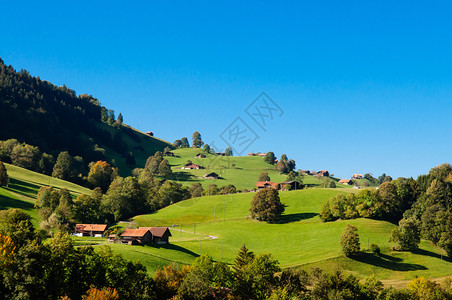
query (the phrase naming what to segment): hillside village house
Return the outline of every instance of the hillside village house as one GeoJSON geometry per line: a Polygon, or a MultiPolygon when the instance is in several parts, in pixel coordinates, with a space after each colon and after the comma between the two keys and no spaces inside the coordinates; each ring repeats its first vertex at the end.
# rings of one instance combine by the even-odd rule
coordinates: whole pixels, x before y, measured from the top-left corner
{"type": "Polygon", "coordinates": [[[362,179],[363,177],[363,175],[361,174],[353,174],[353,179],[362,179]]]}
{"type": "Polygon", "coordinates": [[[321,170],[317,172],[317,176],[322,177],[329,177],[329,172],[326,170],[321,170]]]}
{"type": "Polygon", "coordinates": [[[107,226],[106,224],[76,224],[75,229],[75,235],[78,236],[85,236],[102,237],[105,230],[106,230],[107,226]]]}
{"type": "Polygon", "coordinates": [[[152,241],[153,243],[162,244],[169,244],[169,237],[172,236],[170,231],[168,227],[139,227],[139,229],[148,229],[150,232],[152,236],[152,241]]]}
{"type": "Polygon", "coordinates": [[[120,238],[120,242],[124,244],[134,245],[143,244],[141,243],[151,242],[159,244],[169,244],[169,237],[172,236],[170,232],[168,227],[140,227],[137,229],[127,229],[121,234],[120,238]]]}
{"type": "Polygon", "coordinates": [[[340,179],[338,183],[346,185],[352,185],[353,183],[351,179],[340,179]]]}
{"type": "Polygon", "coordinates": [[[164,151],[163,156],[173,157],[177,157],[173,152],[169,151],[165,152],[164,151]]]}
{"type": "Polygon", "coordinates": [[[218,179],[219,177],[219,175],[214,172],[206,174],[204,176],[205,179],[218,179]]]}
{"type": "Polygon", "coordinates": [[[280,184],[280,190],[282,191],[297,190],[303,188],[301,187],[300,187],[299,183],[293,180],[292,181],[288,181],[282,182],[280,184]]]}
{"type": "Polygon", "coordinates": [[[278,190],[280,188],[280,184],[278,183],[273,182],[269,181],[258,181],[256,184],[256,186],[258,190],[266,188],[272,188],[278,190]]]}
{"type": "Polygon", "coordinates": [[[199,165],[197,165],[193,163],[187,163],[189,164],[185,164],[181,169],[203,169],[205,168],[199,165]]]}

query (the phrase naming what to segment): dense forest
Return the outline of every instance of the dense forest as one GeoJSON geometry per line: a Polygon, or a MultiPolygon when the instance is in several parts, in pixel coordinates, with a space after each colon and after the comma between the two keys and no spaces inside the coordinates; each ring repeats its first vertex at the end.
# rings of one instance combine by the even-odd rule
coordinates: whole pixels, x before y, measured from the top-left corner
{"type": "MultiPolygon", "coordinates": [[[[133,149],[125,141],[126,136],[138,143],[144,137],[123,123],[123,117],[121,113],[116,117],[114,111],[101,105],[98,99],[90,95],[82,94],[77,96],[75,91],[65,86],[57,86],[51,83],[32,76],[25,69],[18,72],[11,66],[7,66],[0,58],[0,118],[6,126],[0,126],[0,140],[16,139],[21,143],[25,143],[37,147],[42,152],[56,157],[61,151],[67,151],[73,156],[82,157],[86,167],[91,161],[107,160],[105,153],[107,149],[126,158],[133,149]]],[[[163,150],[166,144],[162,142],[157,150],[163,150]]]]}

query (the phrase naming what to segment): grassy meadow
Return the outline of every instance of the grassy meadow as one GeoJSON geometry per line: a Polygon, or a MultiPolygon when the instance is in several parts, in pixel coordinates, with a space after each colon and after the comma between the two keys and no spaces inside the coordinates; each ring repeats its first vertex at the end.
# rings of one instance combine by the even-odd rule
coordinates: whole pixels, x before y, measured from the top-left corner
{"type": "Polygon", "coordinates": [[[151,272],[164,263],[157,262],[157,257],[171,260],[178,264],[191,263],[199,254],[208,253],[214,260],[232,263],[240,247],[244,244],[256,253],[270,252],[279,262],[282,267],[300,266],[304,268],[319,267],[329,270],[340,268],[362,278],[374,274],[380,279],[391,280],[402,280],[411,279],[416,276],[437,277],[451,274],[452,261],[441,256],[440,249],[423,240],[418,251],[414,253],[406,252],[395,252],[391,250],[393,244],[389,242],[391,231],[396,225],[388,222],[368,219],[342,220],[326,223],[322,223],[318,215],[322,202],[337,193],[348,191],[336,189],[308,189],[299,191],[281,192],[280,197],[286,208],[281,224],[269,224],[248,218],[250,203],[254,193],[204,197],[183,201],[152,214],[138,216],[133,219],[140,226],[170,226],[172,234],[171,245],[163,247],[139,246],[136,249],[122,245],[114,245],[115,249],[124,255],[134,257],[147,265],[151,272]],[[368,250],[370,244],[378,244],[383,252],[379,256],[365,252],[362,256],[355,259],[347,258],[342,254],[340,246],[340,237],[347,223],[356,226],[359,232],[362,250],[368,250]],[[152,262],[138,256],[137,251],[152,256],[152,262]],[[192,240],[187,234],[193,234],[192,240]]]}
{"type": "MultiPolygon", "coordinates": [[[[172,150],[179,157],[165,157],[171,165],[173,173],[172,179],[186,185],[199,182],[205,188],[212,184],[216,184],[219,186],[224,186],[232,184],[239,189],[251,189],[255,188],[256,182],[261,172],[268,172],[271,181],[278,182],[282,182],[287,180],[287,175],[280,175],[273,165],[267,164],[263,157],[255,156],[230,156],[232,157],[214,155],[206,152],[201,149],[189,148],[172,150]],[[187,161],[189,160],[196,164],[204,167],[206,169],[192,170],[182,170],[181,168],[187,161]],[[204,174],[214,172],[221,177],[218,179],[203,179],[204,174]],[[206,155],[206,158],[194,158],[199,153],[206,155]]],[[[305,175],[302,182],[309,187],[317,187],[321,185],[322,180],[314,176],[305,175]]],[[[337,188],[350,188],[347,186],[337,184],[337,188]]]]}

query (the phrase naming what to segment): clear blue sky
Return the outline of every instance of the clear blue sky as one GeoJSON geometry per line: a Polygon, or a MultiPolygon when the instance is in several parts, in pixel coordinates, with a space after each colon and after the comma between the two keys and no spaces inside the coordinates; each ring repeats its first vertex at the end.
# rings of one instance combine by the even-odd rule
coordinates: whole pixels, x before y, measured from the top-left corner
{"type": "Polygon", "coordinates": [[[327,169],[339,177],[348,178],[354,173],[372,172],[376,176],[384,172],[394,177],[416,177],[442,162],[451,162],[452,64],[452,2],[446,1],[307,1],[288,2],[283,5],[270,1],[222,1],[162,1],[151,3],[147,1],[54,1],[1,1],[0,57],[18,70],[26,69],[33,75],[60,85],[65,84],[79,93],[93,94],[105,106],[123,114],[125,122],[143,131],[153,131],[159,137],[172,142],[197,130],[208,143],[214,142],[221,151],[227,146],[219,135],[239,116],[259,137],[246,151],[274,151],[278,156],[284,153],[297,161],[297,168],[314,170],[327,169]],[[261,92],[266,92],[282,110],[282,116],[277,115],[266,123],[265,132],[244,111],[261,92]]]}

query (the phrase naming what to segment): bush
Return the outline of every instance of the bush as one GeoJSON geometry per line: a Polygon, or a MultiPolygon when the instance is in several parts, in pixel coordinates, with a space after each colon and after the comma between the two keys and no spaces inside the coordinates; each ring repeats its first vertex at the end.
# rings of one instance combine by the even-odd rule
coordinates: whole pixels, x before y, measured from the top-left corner
{"type": "Polygon", "coordinates": [[[376,244],[371,244],[370,247],[370,251],[375,254],[380,254],[380,249],[378,245],[376,244]]]}

